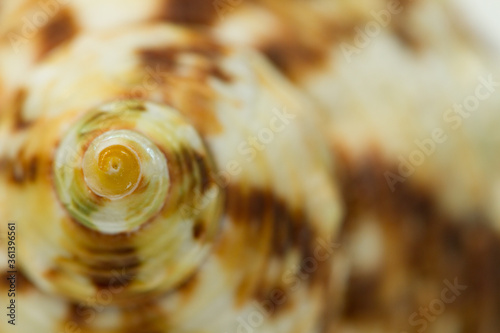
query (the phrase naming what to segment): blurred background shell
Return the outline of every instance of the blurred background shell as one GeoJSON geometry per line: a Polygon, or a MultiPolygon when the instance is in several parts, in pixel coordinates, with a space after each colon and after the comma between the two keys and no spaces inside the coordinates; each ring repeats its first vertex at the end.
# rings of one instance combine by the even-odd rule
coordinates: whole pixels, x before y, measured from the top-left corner
{"type": "MultiPolygon", "coordinates": [[[[326,0],[192,1],[164,0],[52,1],[40,2],[26,0],[0,2],[0,217],[3,222],[17,221],[19,248],[19,329],[24,332],[97,332],[230,332],[498,332],[500,327],[500,197],[498,116],[500,69],[497,62],[500,47],[497,4],[492,1],[336,1],[326,0]],[[203,189],[216,191],[211,200],[189,201],[179,208],[180,219],[169,220],[164,213],[136,228],[126,224],[117,227],[131,230],[117,234],[84,224],[72,215],[63,197],[74,194],[57,188],[57,157],[69,136],[99,110],[116,110],[125,105],[125,113],[144,108],[144,118],[158,108],[178,118],[187,132],[176,126],[166,131],[182,141],[203,143],[183,153],[172,146],[163,153],[171,181],[183,176],[194,186],[185,198],[203,198],[203,189]],[[181,239],[177,252],[166,244],[163,256],[155,254],[148,239],[181,239]],[[197,255],[181,262],[191,267],[182,269],[174,265],[189,252],[197,255]],[[442,295],[455,289],[454,300],[446,303],[442,295]],[[172,177],[171,170],[180,165],[191,165],[172,177]]],[[[99,131],[136,129],[136,123],[124,122],[99,131]]],[[[70,161],[84,156],[70,149],[70,161]]],[[[145,119],[144,128],[162,126],[145,119]]],[[[138,131],[154,142],[147,129],[138,131]]],[[[5,289],[0,296],[2,303],[8,302],[5,289]]],[[[4,320],[0,330],[10,332],[4,320]]],[[[70,162],[71,170],[81,166],[70,162]]]]}

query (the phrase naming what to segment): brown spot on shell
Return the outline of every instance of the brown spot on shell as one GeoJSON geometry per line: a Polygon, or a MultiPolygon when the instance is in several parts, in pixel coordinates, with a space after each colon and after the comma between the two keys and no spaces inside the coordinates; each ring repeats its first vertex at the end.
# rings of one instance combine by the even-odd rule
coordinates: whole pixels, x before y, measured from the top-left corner
{"type": "Polygon", "coordinates": [[[78,328],[80,330],[86,327],[89,320],[95,316],[95,313],[91,307],[87,307],[83,304],[75,303],[69,303],[68,308],[66,316],[66,320],[64,320],[61,328],[64,332],[69,331],[67,332],[73,331],[78,328]]]}
{"type": "Polygon", "coordinates": [[[271,190],[256,188],[251,188],[245,189],[245,187],[237,184],[231,184],[226,189],[226,212],[232,219],[236,223],[245,225],[249,227],[254,226],[258,229],[262,228],[264,223],[270,223],[273,231],[272,236],[272,246],[271,250],[272,254],[278,257],[283,257],[293,247],[299,250],[304,258],[309,257],[314,249],[315,232],[306,214],[302,208],[293,208],[285,201],[274,194],[271,190]]]}
{"type": "MultiPolygon", "coordinates": [[[[174,153],[175,159],[166,159],[169,161],[177,161],[168,165],[173,167],[171,172],[170,167],[168,171],[172,174],[176,174],[179,179],[189,179],[188,186],[185,190],[186,195],[191,195],[195,192],[195,188],[199,188],[200,184],[195,180],[195,176],[193,173],[195,169],[195,162],[192,150],[190,148],[182,146],[179,150],[174,153]],[[175,168],[176,166],[180,169],[175,168]]],[[[186,197],[187,201],[192,198],[186,197]]]]}
{"type": "Polygon", "coordinates": [[[126,333],[146,332],[151,333],[162,333],[167,331],[168,317],[159,304],[152,301],[139,301],[122,309],[122,326],[119,332],[126,333]]]}
{"type": "Polygon", "coordinates": [[[255,290],[253,297],[262,308],[266,310],[266,314],[272,317],[276,316],[290,308],[292,308],[294,304],[292,297],[292,292],[286,287],[281,286],[280,284],[274,285],[266,285],[262,280],[261,283],[255,290]]]}
{"type": "Polygon", "coordinates": [[[37,178],[38,173],[39,175],[39,158],[36,156],[31,156],[29,157],[25,156],[24,152],[22,149],[14,161],[10,160],[4,160],[2,163],[4,164],[1,169],[6,170],[10,176],[11,182],[17,185],[21,185],[30,182],[34,182],[37,178]]]}
{"type": "Polygon", "coordinates": [[[16,92],[14,99],[13,108],[14,130],[24,130],[31,126],[33,122],[25,120],[23,116],[23,111],[24,107],[28,94],[27,89],[21,89],[16,92]]]}
{"type": "Polygon", "coordinates": [[[110,287],[115,282],[117,278],[115,274],[121,275],[123,281],[121,286],[125,287],[131,283],[134,279],[137,271],[141,263],[138,257],[134,255],[127,256],[118,256],[113,260],[101,260],[86,264],[84,264],[86,268],[88,268],[88,274],[95,286],[100,290],[104,290],[110,287]]]}
{"type": "MultiPolygon", "coordinates": [[[[287,276],[305,287],[313,288],[324,286],[328,279],[328,261],[316,262],[317,266],[313,269],[306,269],[308,260],[314,259],[314,251],[316,247],[316,240],[326,235],[318,235],[302,206],[295,207],[278,196],[272,190],[261,188],[249,187],[242,184],[231,184],[226,187],[226,207],[225,211],[234,225],[230,236],[224,235],[216,252],[227,265],[229,270],[246,271],[245,277],[238,286],[236,298],[238,306],[244,305],[249,299],[264,301],[273,290],[283,290],[286,295],[288,288],[296,287],[292,285],[283,285],[284,273],[293,275],[287,276]],[[278,262],[285,262],[291,253],[299,253],[298,264],[298,272],[290,271],[272,274],[270,267],[278,262]],[[247,264],[242,268],[242,262],[247,264]]],[[[286,302],[290,306],[294,303],[290,300],[286,302]]]]}
{"type": "Polygon", "coordinates": [[[202,193],[204,193],[209,188],[212,183],[213,185],[213,180],[210,173],[210,169],[207,163],[206,159],[208,158],[207,156],[203,156],[196,152],[194,152],[194,161],[197,165],[198,170],[201,184],[202,184],[202,193]]]}
{"type": "Polygon", "coordinates": [[[392,26],[392,30],[399,41],[402,45],[413,51],[418,51],[422,49],[422,42],[417,35],[416,32],[411,29],[408,25],[407,21],[403,18],[398,18],[392,26]]]}
{"type": "Polygon", "coordinates": [[[192,39],[192,44],[178,45],[171,45],[163,47],[143,49],[138,51],[144,64],[153,66],[156,65],[164,65],[162,64],[170,65],[179,54],[186,53],[198,54],[204,56],[209,59],[215,59],[225,54],[226,51],[222,45],[208,37],[202,36],[197,37],[193,36],[192,39]]]}
{"type": "Polygon", "coordinates": [[[410,0],[400,0],[399,2],[402,9],[402,12],[393,16],[393,22],[391,22],[390,29],[394,34],[401,44],[410,50],[416,52],[423,48],[423,42],[420,35],[418,31],[411,27],[412,22],[411,18],[412,10],[417,3],[417,2],[410,0]]]}
{"type": "Polygon", "coordinates": [[[135,110],[143,112],[147,111],[146,110],[146,106],[145,108],[144,104],[138,104],[135,106],[135,110]]]}
{"type": "Polygon", "coordinates": [[[223,128],[214,109],[215,98],[217,97],[211,88],[197,84],[192,84],[187,82],[184,84],[180,84],[175,96],[165,96],[165,102],[181,112],[191,123],[201,135],[205,135],[216,134],[222,132],[223,128]]]}
{"type": "Polygon", "coordinates": [[[15,275],[16,293],[24,293],[30,290],[35,288],[34,286],[28,278],[19,270],[15,270],[15,273],[10,273],[7,271],[2,272],[0,276],[0,287],[3,289],[9,289],[10,287],[10,281],[7,279],[13,274],[15,275]]]}
{"type": "Polygon", "coordinates": [[[114,284],[118,278],[120,281],[120,287],[126,288],[129,284],[133,282],[142,264],[136,249],[130,245],[131,239],[131,233],[125,232],[114,234],[104,234],[92,229],[88,228],[74,220],[73,218],[67,217],[64,221],[63,225],[66,233],[74,236],[71,240],[64,243],[63,246],[69,253],[74,253],[74,257],[70,258],[59,258],[63,262],[61,266],[74,265],[78,265],[85,274],[99,290],[105,289],[114,284]],[[63,263],[68,260],[71,263],[63,263]]]}
{"type": "Polygon", "coordinates": [[[334,32],[332,27],[337,27],[337,25],[321,17],[311,9],[310,5],[297,1],[290,1],[288,6],[283,6],[277,3],[269,2],[264,3],[267,10],[275,16],[275,26],[265,39],[255,46],[262,51],[276,67],[292,80],[299,79],[309,72],[320,69],[325,64],[331,49],[334,45],[333,40],[338,37],[339,32],[344,34],[348,29],[341,30],[337,28],[334,32]]]}
{"type": "Polygon", "coordinates": [[[139,50],[138,54],[144,67],[149,69],[149,73],[157,83],[163,83],[166,74],[174,76],[176,68],[180,65],[178,62],[179,57],[184,54],[194,54],[206,59],[209,65],[198,68],[200,77],[205,77],[212,76],[224,82],[230,82],[233,78],[217,65],[217,60],[226,52],[222,46],[208,38],[197,38],[192,45],[172,45],[165,47],[151,48],[139,50]]]}
{"type": "Polygon", "coordinates": [[[421,307],[427,307],[429,300],[422,301],[422,294],[433,295],[438,299],[447,279],[451,283],[457,279],[458,283],[469,287],[452,303],[447,305],[447,310],[456,313],[468,331],[478,331],[486,323],[496,331],[500,328],[500,320],[496,314],[500,308],[500,263],[500,236],[490,228],[492,224],[478,214],[453,218],[441,209],[431,190],[417,185],[410,178],[399,184],[392,193],[384,176],[386,170],[397,174],[397,166],[382,159],[374,147],[373,152],[355,160],[350,158],[348,152],[337,148],[337,177],[340,181],[341,194],[345,202],[346,212],[342,227],[341,237],[345,242],[356,228],[366,221],[367,214],[381,231],[385,257],[375,271],[365,272],[351,272],[343,313],[349,321],[367,318],[392,322],[402,317],[407,318],[421,307]],[[394,312],[395,303],[401,309],[408,309],[408,313],[394,312]],[[401,276],[406,277],[402,286],[401,276]]]}
{"type": "Polygon", "coordinates": [[[199,283],[199,276],[197,272],[195,272],[177,288],[177,291],[182,294],[185,299],[189,299],[190,297],[193,293],[199,283]]]}
{"type": "Polygon", "coordinates": [[[313,46],[302,43],[291,34],[276,38],[271,40],[264,45],[260,47],[262,51],[269,59],[275,65],[286,75],[292,78],[299,76],[300,71],[304,68],[308,69],[312,67],[316,68],[321,66],[326,58],[326,51],[324,45],[313,46]]]}
{"type": "Polygon", "coordinates": [[[162,72],[169,71],[175,68],[176,63],[175,59],[178,52],[174,49],[170,48],[154,48],[150,49],[144,49],[139,51],[139,55],[142,63],[145,67],[154,69],[155,76],[153,79],[163,82],[162,76],[156,76],[157,72],[162,71],[162,72]]]}
{"type": "Polygon", "coordinates": [[[66,8],[62,8],[52,20],[41,29],[40,33],[41,37],[41,41],[39,57],[41,59],[58,46],[72,39],[78,32],[78,27],[70,11],[66,8]]]}
{"type": "Polygon", "coordinates": [[[219,66],[215,66],[215,65],[210,67],[210,75],[226,83],[229,83],[233,81],[233,77],[231,76],[226,72],[219,66]]]}
{"type": "Polygon", "coordinates": [[[359,316],[360,314],[370,312],[374,315],[378,311],[377,304],[381,302],[378,292],[380,289],[380,280],[375,276],[351,275],[348,282],[348,288],[346,294],[346,302],[344,310],[344,315],[348,318],[359,316]]]}
{"type": "Polygon", "coordinates": [[[0,157],[0,173],[2,173],[6,171],[9,167],[10,162],[4,157],[0,157]]]}
{"type": "Polygon", "coordinates": [[[61,275],[62,273],[59,268],[52,268],[48,270],[43,274],[47,279],[52,280],[58,279],[61,275]]]}
{"type": "Polygon", "coordinates": [[[213,1],[205,0],[164,0],[161,6],[160,11],[159,19],[171,22],[186,24],[200,24],[207,25],[214,21],[216,17],[216,9],[213,1]]]}
{"type": "Polygon", "coordinates": [[[205,228],[205,223],[204,225],[203,221],[196,221],[194,226],[193,229],[193,236],[195,239],[199,239],[204,235],[206,231],[205,228]]]}
{"type": "Polygon", "coordinates": [[[137,251],[136,249],[132,247],[124,246],[125,247],[121,247],[109,249],[106,251],[111,254],[116,255],[130,256],[134,255],[137,251]]]}
{"type": "Polygon", "coordinates": [[[207,38],[193,38],[192,45],[185,45],[154,48],[139,50],[138,54],[146,75],[151,76],[158,85],[154,89],[159,91],[163,96],[163,102],[184,114],[200,133],[205,134],[219,133],[222,128],[214,109],[214,105],[217,95],[207,83],[208,78],[214,78],[228,82],[232,78],[218,65],[219,57],[227,52],[223,47],[207,38]],[[187,65],[180,62],[181,56],[186,54],[197,56],[195,63],[187,65]]]}
{"type": "MultiPolygon", "coordinates": [[[[340,19],[319,14],[307,3],[300,1],[290,1],[287,7],[283,6],[278,3],[268,2],[264,4],[266,10],[272,13],[275,17],[276,28],[262,41],[255,46],[262,51],[276,67],[292,80],[300,80],[309,73],[318,71],[330,62],[331,50],[340,48],[342,42],[354,47],[356,43],[354,39],[358,34],[358,29],[363,30],[368,22],[373,19],[371,15],[365,16],[354,13],[348,12],[340,19]]],[[[412,30],[410,17],[413,5],[418,1],[401,0],[399,5],[403,7],[402,13],[392,15],[389,29],[391,29],[395,37],[406,47],[415,52],[423,47],[418,31],[412,30]]],[[[388,4],[381,8],[387,8],[388,4]]]]}

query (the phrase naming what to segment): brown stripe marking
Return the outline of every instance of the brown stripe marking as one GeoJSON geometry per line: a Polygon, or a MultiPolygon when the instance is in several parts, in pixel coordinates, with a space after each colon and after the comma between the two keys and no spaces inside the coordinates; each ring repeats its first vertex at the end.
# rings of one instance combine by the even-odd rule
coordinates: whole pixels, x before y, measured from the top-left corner
{"type": "MultiPolygon", "coordinates": [[[[272,260],[284,261],[287,256],[294,250],[299,251],[300,257],[297,263],[300,268],[294,279],[298,284],[310,287],[323,286],[327,280],[329,263],[325,262],[318,262],[318,269],[306,273],[304,264],[307,258],[314,258],[315,243],[318,236],[313,228],[312,224],[303,208],[293,208],[269,189],[246,187],[240,184],[230,184],[226,189],[226,212],[233,222],[238,232],[230,235],[222,235],[222,239],[216,252],[227,264],[230,269],[246,272],[237,292],[237,304],[241,305],[252,299],[264,302],[269,299],[274,290],[281,290],[286,295],[289,289],[296,285],[284,284],[282,274],[267,277],[272,260]]],[[[292,306],[293,300],[289,299],[283,306],[292,306]]]]}
{"type": "Polygon", "coordinates": [[[163,66],[162,70],[171,68],[173,64],[175,64],[177,57],[182,54],[197,54],[211,60],[216,60],[226,52],[222,46],[209,38],[204,37],[200,37],[193,41],[193,45],[171,45],[163,47],[140,49],[138,53],[144,65],[148,65],[154,68],[158,65],[163,66]]]}
{"type": "MultiPolygon", "coordinates": [[[[17,270],[16,274],[15,272],[16,293],[25,293],[35,288],[35,287],[27,277],[19,270],[17,270]]],[[[0,287],[3,289],[9,289],[10,287],[10,281],[7,279],[12,275],[6,271],[0,275],[0,287]]]]}
{"type": "Polygon", "coordinates": [[[92,320],[97,313],[94,308],[85,306],[84,303],[69,303],[67,312],[66,316],[66,320],[62,321],[61,328],[62,332],[76,332],[89,327],[88,326],[87,323],[92,320]]]}
{"type": "MultiPolygon", "coordinates": [[[[63,225],[67,234],[76,235],[73,239],[65,244],[65,251],[77,254],[72,258],[67,260],[71,260],[72,264],[77,264],[99,290],[108,288],[111,283],[115,280],[117,273],[122,279],[120,286],[125,288],[133,282],[142,263],[137,253],[136,249],[130,246],[132,234],[125,232],[117,234],[104,234],[92,229],[86,227],[70,217],[66,217],[63,225]]],[[[63,257],[61,265],[65,265],[63,257]]]]}
{"type": "Polygon", "coordinates": [[[198,272],[195,272],[177,288],[176,292],[179,292],[185,300],[190,300],[196,288],[199,284],[200,282],[200,278],[198,274],[198,272]]]}
{"type": "Polygon", "coordinates": [[[293,209],[282,199],[275,195],[272,191],[267,189],[253,188],[245,189],[245,187],[235,184],[231,184],[226,189],[226,212],[232,219],[235,223],[244,224],[249,227],[256,226],[258,230],[263,227],[263,223],[271,223],[273,231],[272,242],[272,255],[279,257],[285,256],[289,250],[294,247],[301,251],[303,257],[308,258],[314,249],[314,241],[316,236],[308,217],[302,208],[293,209]]]}
{"type": "Polygon", "coordinates": [[[14,122],[13,126],[15,131],[25,130],[30,127],[33,123],[32,121],[28,121],[24,119],[23,115],[23,111],[24,107],[28,94],[27,90],[23,88],[18,90],[15,95],[13,105],[13,116],[14,122]]]}
{"type": "Polygon", "coordinates": [[[209,39],[204,38],[200,38],[194,41],[195,45],[173,45],[165,47],[142,49],[137,52],[144,67],[149,69],[149,75],[153,75],[153,79],[160,84],[164,83],[165,78],[165,74],[175,75],[175,69],[179,66],[178,59],[182,54],[196,54],[208,60],[209,66],[207,67],[201,66],[196,68],[198,77],[205,79],[211,76],[227,83],[232,81],[232,77],[216,64],[218,60],[225,52],[222,46],[209,39]]]}
{"type": "Polygon", "coordinates": [[[159,48],[145,49],[139,50],[139,56],[142,64],[147,68],[152,69],[154,74],[153,78],[156,82],[160,83],[164,83],[164,78],[161,73],[169,72],[174,70],[176,65],[176,58],[179,52],[177,48],[166,47],[168,48],[159,48]]]}
{"type": "MultiPolygon", "coordinates": [[[[137,251],[134,247],[124,246],[126,247],[122,247],[107,249],[106,252],[108,254],[115,255],[130,256],[135,255],[137,251]]],[[[94,252],[97,253],[101,253],[99,252],[94,252]]]]}
{"type": "Polygon", "coordinates": [[[375,307],[381,300],[379,293],[381,287],[382,279],[378,276],[351,275],[349,279],[349,286],[345,296],[346,300],[345,308],[343,310],[343,315],[348,318],[358,318],[363,315],[370,314],[374,316],[377,315],[380,308],[375,307]]]}
{"type": "Polygon", "coordinates": [[[260,47],[261,50],[278,69],[291,78],[299,77],[303,69],[316,68],[320,67],[326,59],[327,49],[325,45],[320,45],[314,46],[299,40],[291,33],[288,35],[281,36],[271,40],[264,45],[260,47]]]}
{"type": "MultiPolygon", "coordinates": [[[[291,2],[289,8],[271,3],[265,5],[266,9],[274,14],[279,25],[277,30],[270,33],[270,38],[257,46],[283,73],[293,80],[299,80],[309,72],[318,70],[328,63],[330,51],[335,48],[339,48],[343,42],[351,46],[355,45],[353,38],[357,35],[357,28],[363,30],[368,22],[367,18],[363,19],[352,13],[346,13],[348,19],[342,21],[322,18],[306,3],[298,2],[291,2]],[[297,16],[298,11],[302,16],[302,21],[309,21],[308,25],[300,24],[297,16]]],[[[423,44],[419,35],[412,30],[410,17],[414,1],[408,0],[400,0],[403,12],[391,16],[392,21],[389,28],[397,39],[404,45],[414,51],[421,49],[423,44]]]]}
{"type": "Polygon", "coordinates": [[[116,332],[125,333],[135,333],[139,332],[156,333],[160,333],[167,332],[168,316],[161,307],[161,306],[153,301],[139,301],[138,303],[132,304],[122,310],[121,324],[122,323],[121,329],[116,332]]]}
{"type": "Polygon", "coordinates": [[[206,160],[208,157],[202,155],[195,151],[194,154],[194,162],[197,166],[198,171],[199,173],[200,181],[202,185],[202,193],[206,192],[210,187],[213,183],[213,179],[211,175],[209,166],[208,165],[206,160]]]}
{"type": "Polygon", "coordinates": [[[415,51],[423,50],[423,43],[421,39],[413,28],[409,26],[408,19],[403,17],[396,19],[394,23],[391,25],[392,31],[396,37],[399,42],[404,46],[410,50],[415,51]]]}
{"type": "Polygon", "coordinates": [[[205,223],[202,221],[195,221],[195,223],[193,229],[193,235],[194,239],[199,239],[203,237],[205,235],[206,231],[205,223]]]}
{"type": "Polygon", "coordinates": [[[257,48],[263,52],[276,67],[292,80],[300,79],[307,72],[319,69],[325,65],[330,51],[336,41],[341,37],[353,35],[354,28],[341,26],[338,22],[331,22],[321,17],[312,9],[310,5],[304,2],[291,1],[288,6],[279,5],[278,3],[269,2],[264,5],[268,11],[274,15],[277,25],[275,31],[270,31],[269,36],[266,40],[257,45],[257,48]],[[299,12],[302,18],[297,17],[299,12]],[[301,24],[304,22],[308,22],[308,24],[301,24]]]}
{"type": "Polygon", "coordinates": [[[165,0],[161,5],[159,19],[171,22],[186,24],[200,24],[207,25],[213,22],[216,17],[216,9],[212,0],[165,0]]]}
{"type": "MultiPolygon", "coordinates": [[[[176,165],[179,167],[180,173],[180,177],[181,182],[187,182],[188,188],[187,186],[183,192],[187,201],[193,200],[192,196],[195,194],[195,188],[202,184],[197,184],[193,174],[194,168],[194,158],[192,154],[192,150],[188,147],[182,146],[175,154],[177,158],[175,159],[180,163],[176,165]]],[[[171,158],[167,161],[173,161],[171,158]]]]}
{"type": "Polygon", "coordinates": [[[419,31],[417,31],[411,26],[413,21],[411,19],[412,11],[417,2],[410,0],[399,0],[400,5],[402,9],[403,9],[401,13],[393,15],[393,21],[390,25],[391,30],[401,44],[411,50],[416,52],[423,49],[423,45],[422,36],[419,35],[419,31]]]}
{"type": "Polygon", "coordinates": [[[10,160],[4,160],[2,163],[3,165],[1,169],[7,170],[9,176],[9,180],[16,185],[22,185],[29,182],[35,182],[39,173],[39,158],[36,156],[29,157],[29,158],[25,156],[22,149],[14,161],[10,160]]]}
{"type": "Polygon", "coordinates": [[[152,75],[151,70],[154,74],[154,79],[158,84],[157,90],[163,94],[163,102],[183,113],[201,134],[213,134],[222,132],[222,128],[214,109],[214,103],[217,96],[207,83],[208,78],[213,77],[227,81],[230,77],[218,67],[218,58],[226,52],[224,48],[208,39],[198,38],[193,41],[196,45],[173,46],[140,50],[138,54],[146,75],[152,75]],[[200,66],[195,66],[188,71],[189,75],[177,73],[177,69],[183,66],[177,62],[179,55],[192,53],[204,58],[200,66]]]}
{"type": "Polygon", "coordinates": [[[171,92],[177,96],[168,96],[164,97],[166,103],[176,109],[183,114],[202,136],[207,135],[213,135],[223,132],[223,127],[218,118],[215,108],[215,103],[217,96],[211,88],[202,82],[190,80],[182,82],[178,81],[179,85],[173,88],[171,92]]]}
{"type": "Polygon", "coordinates": [[[124,257],[116,258],[113,260],[104,260],[92,262],[87,264],[83,263],[88,270],[88,274],[91,280],[98,290],[107,290],[110,286],[116,279],[112,272],[122,275],[123,280],[122,287],[126,287],[135,279],[136,273],[142,263],[137,256],[133,255],[124,257]]]}
{"type": "Polygon", "coordinates": [[[295,301],[293,298],[293,293],[290,288],[284,285],[280,282],[273,284],[269,284],[261,280],[259,284],[254,291],[253,297],[257,302],[261,306],[266,310],[266,314],[272,317],[277,316],[286,311],[293,308],[295,305],[295,301]]]}
{"type": "Polygon", "coordinates": [[[4,173],[10,169],[10,162],[7,158],[3,157],[0,157],[0,173],[4,173]]]}
{"type": "Polygon", "coordinates": [[[226,83],[229,83],[233,81],[233,77],[222,69],[221,67],[214,64],[210,67],[210,71],[209,72],[210,76],[214,77],[226,83]]]}
{"type": "MultiPolygon", "coordinates": [[[[95,244],[102,244],[102,247],[92,247],[93,244],[80,243],[76,238],[74,245],[78,252],[71,260],[75,264],[79,265],[98,290],[108,289],[113,282],[116,282],[116,275],[121,276],[121,287],[126,288],[129,284],[133,282],[142,263],[137,253],[137,250],[127,245],[129,241],[125,240],[123,245],[117,243],[113,245],[116,240],[115,235],[107,235],[100,241],[96,239],[95,244]]],[[[72,252],[76,249],[68,249],[72,252]]]]}
{"type": "Polygon", "coordinates": [[[78,32],[78,27],[69,9],[63,7],[54,18],[40,30],[41,40],[39,58],[41,59],[58,46],[72,39],[78,32]]]}

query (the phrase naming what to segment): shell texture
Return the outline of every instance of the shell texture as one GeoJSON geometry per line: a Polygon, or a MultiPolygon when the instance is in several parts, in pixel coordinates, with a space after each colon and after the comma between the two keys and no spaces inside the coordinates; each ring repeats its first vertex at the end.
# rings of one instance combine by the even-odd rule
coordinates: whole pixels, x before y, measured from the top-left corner
{"type": "MultiPolygon", "coordinates": [[[[491,333],[500,331],[500,137],[495,125],[500,125],[499,62],[500,43],[493,27],[474,19],[465,1],[305,0],[100,0],[0,1],[0,226],[0,274],[8,271],[8,222],[16,222],[16,325],[0,320],[0,332],[80,333],[347,332],[390,332],[491,333]],[[360,34],[376,22],[377,34],[360,34]]],[[[0,304],[4,310],[10,302],[8,272],[0,284],[0,304]]]]}

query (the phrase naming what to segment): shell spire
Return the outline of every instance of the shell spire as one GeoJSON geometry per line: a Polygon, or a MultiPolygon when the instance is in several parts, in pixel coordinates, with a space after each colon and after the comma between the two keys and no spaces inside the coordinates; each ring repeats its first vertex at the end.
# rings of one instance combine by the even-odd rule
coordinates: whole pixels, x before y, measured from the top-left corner
{"type": "MultiPolygon", "coordinates": [[[[77,263],[63,264],[60,269],[65,277],[66,284],[50,282],[61,293],[81,300],[92,292],[78,285],[79,279],[105,280],[111,271],[96,270],[111,254],[126,253],[130,246],[140,249],[142,266],[134,273],[142,283],[119,296],[125,299],[153,291],[157,293],[171,287],[186,278],[198,265],[206,253],[217,229],[219,218],[221,196],[215,184],[203,184],[208,180],[201,176],[208,174],[211,163],[200,138],[193,127],[183,120],[178,112],[165,106],[132,100],[126,100],[106,104],[91,111],[73,124],[57,149],[53,171],[57,192],[61,202],[74,221],[83,228],[66,228],[64,238],[77,240],[67,249],[72,256],[84,254],[77,263]],[[203,209],[188,214],[181,209],[197,199],[202,187],[212,186],[210,200],[203,209]],[[192,227],[197,223],[209,233],[202,239],[193,239],[192,227]]],[[[123,261],[115,255],[116,270],[123,266],[123,261]]]]}
{"type": "Polygon", "coordinates": [[[337,184],[331,174],[334,169],[323,134],[325,129],[311,103],[257,53],[241,48],[233,48],[210,36],[174,25],[131,25],[109,34],[87,32],[38,63],[26,79],[21,107],[8,103],[5,126],[0,128],[0,137],[6,135],[12,124],[23,124],[8,146],[0,139],[0,165],[5,157],[9,166],[0,177],[0,201],[9,194],[9,203],[0,215],[19,221],[19,267],[33,288],[24,293],[19,315],[27,326],[26,332],[58,332],[74,326],[83,332],[214,332],[235,331],[236,319],[246,317],[255,303],[281,292],[287,304],[276,304],[274,314],[262,321],[261,331],[288,332],[293,326],[312,333],[324,310],[331,256],[322,256],[322,262],[311,262],[320,244],[326,244],[337,234],[341,213],[337,184]],[[90,319],[88,310],[98,309],[90,319]]]}
{"type": "MultiPolygon", "coordinates": [[[[124,130],[122,133],[115,133],[111,135],[104,135],[95,139],[84,155],[82,168],[85,181],[89,188],[96,194],[102,197],[114,200],[119,199],[132,193],[139,185],[142,175],[142,162],[137,152],[131,147],[125,144],[121,143],[119,139],[126,138],[135,135],[124,130]]],[[[139,146],[141,149],[141,155],[146,154],[148,147],[139,146]]]]}

